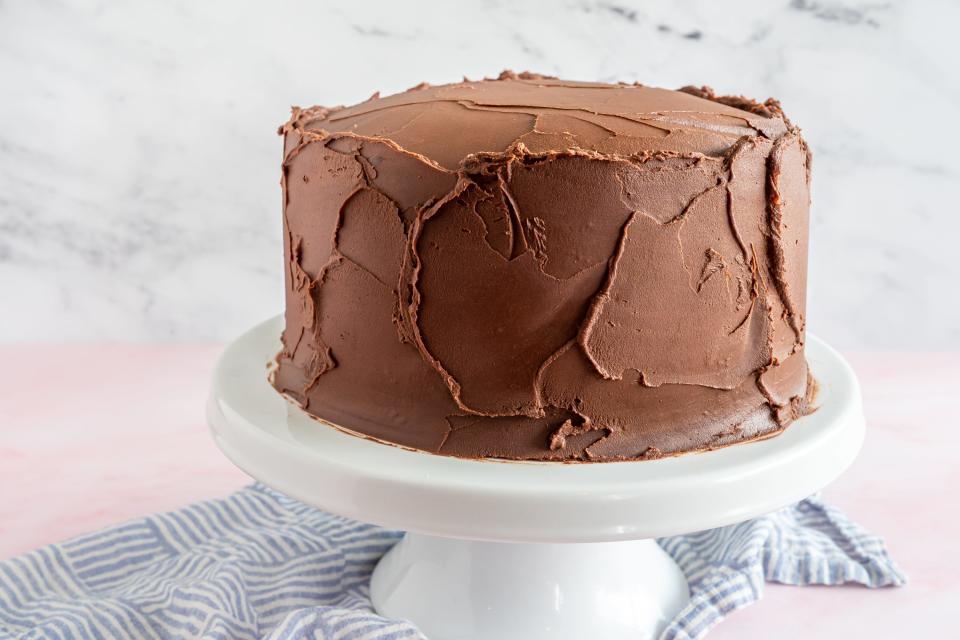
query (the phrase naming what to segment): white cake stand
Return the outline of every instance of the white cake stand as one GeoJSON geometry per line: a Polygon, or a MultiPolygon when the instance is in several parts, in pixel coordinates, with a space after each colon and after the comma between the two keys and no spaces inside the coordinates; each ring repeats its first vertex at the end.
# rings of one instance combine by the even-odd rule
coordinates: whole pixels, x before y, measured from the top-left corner
{"type": "Polygon", "coordinates": [[[228,347],[216,367],[207,415],[218,447],[245,472],[284,493],[333,513],[409,532],[377,565],[370,588],[375,609],[385,616],[412,620],[432,640],[651,639],[688,600],[688,585],[678,568],[652,538],[697,531],[742,521],[787,506],[825,487],[852,463],[862,443],[864,426],[859,386],[851,369],[836,351],[809,335],[806,355],[821,386],[816,410],[775,438],[702,453],[651,461],[592,464],[570,464],[463,460],[412,451],[357,437],[318,422],[280,396],[266,381],[267,365],[279,349],[280,317],[251,329],[228,347]]]}

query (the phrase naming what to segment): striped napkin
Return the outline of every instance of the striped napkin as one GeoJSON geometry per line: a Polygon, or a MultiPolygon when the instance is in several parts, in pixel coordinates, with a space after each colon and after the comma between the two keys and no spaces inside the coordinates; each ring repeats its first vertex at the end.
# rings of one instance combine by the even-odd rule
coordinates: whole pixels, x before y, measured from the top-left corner
{"type": "MultiPolygon", "coordinates": [[[[226,498],[195,504],[177,511],[149,516],[0,562],[0,638],[144,638],[390,640],[423,637],[411,623],[380,617],[371,609],[367,585],[375,563],[403,534],[335,516],[302,504],[257,483],[226,498]]],[[[869,534],[815,497],[788,509],[737,525],[658,540],[685,572],[691,588],[691,602],[663,632],[662,639],[700,639],[727,614],[760,598],[765,580],[797,585],[858,583],[871,587],[904,584],[904,577],[889,558],[880,539],[869,534]]]]}

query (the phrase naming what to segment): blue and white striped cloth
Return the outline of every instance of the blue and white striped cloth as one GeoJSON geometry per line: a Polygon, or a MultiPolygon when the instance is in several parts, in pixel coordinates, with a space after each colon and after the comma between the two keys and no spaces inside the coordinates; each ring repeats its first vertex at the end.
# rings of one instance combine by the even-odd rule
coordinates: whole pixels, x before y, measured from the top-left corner
{"type": "MultiPolygon", "coordinates": [[[[0,638],[157,638],[365,640],[394,640],[423,637],[412,624],[375,615],[368,598],[368,581],[376,560],[398,540],[400,533],[330,515],[257,484],[222,499],[195,504],[174,512],[149,516],[0,562],[0,638]]],[[[665,639],[701,639],[723,616],[760,598],[765,580],[794,584],[838,584],[854,582],[873,587],[903,584],[904,578],[888,556],[881,542],[814,497],[777,513],[734,526],[659,540],[688,576],[693,599],[661,636],[665,639]]]]}

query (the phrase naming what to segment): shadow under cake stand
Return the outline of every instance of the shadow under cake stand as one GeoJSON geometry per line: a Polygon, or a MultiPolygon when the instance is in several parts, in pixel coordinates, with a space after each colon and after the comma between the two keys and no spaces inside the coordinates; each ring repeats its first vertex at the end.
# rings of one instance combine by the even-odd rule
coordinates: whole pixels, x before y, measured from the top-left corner
{"type": "Polygon", "coordinates": [[[413,621],[430,640],[535,640],[540,638],[609,640],[653,638],[690,599],[684,575],[653,538],[703,530],[743,521],[797,502],[829,484],[852,463],[863,441],[864,423],[859,386],[853,372],[839,354],[814,336],[807,336],[806,356],[820,385],[816,410],[773,438],[712,451],[650,461],[579,464],[466,460],[413,451],[358,437],[320,423],[278,394],[267,382],[267,366],[278,351],[282,320],[278,317],[254,327],[227,347],[216,367],[208,407],[209,426],[220,449],[246,473],[285,494],[335,514],[409,532],[377,565],[371,583],[372,602],[381,615],[413,621]]]}

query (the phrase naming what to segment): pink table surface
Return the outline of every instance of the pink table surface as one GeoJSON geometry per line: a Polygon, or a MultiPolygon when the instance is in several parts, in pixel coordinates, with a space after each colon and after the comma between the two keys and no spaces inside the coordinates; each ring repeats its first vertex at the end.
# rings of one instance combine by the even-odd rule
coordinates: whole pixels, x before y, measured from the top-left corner
{"type": "MultiPolygon", "coordinates": [[[[0,558],[155,511],[172,509],[196,500],[224,495],[251,481],[220,454],[207,433],[204,412],[209,376],[220,347],[209,345],[102,345],[0,346],[0,435],[0,558]]],[[[717,628],[711,638],[811,638],[960,636],[956,623],[944,623],[960,603],[960,513],[956,491],[960,484],[960,427],[956,400],[960,386],[960,353],[868,353],[846,353],[861,378],[869,427],[865,447],[853,467],[824,492],[826,497],[866,527],[885,536],[891,553],[911,579],[907,588],[870,590],[858,587],[791,587],[768,585],[762,602],[734,614],[717,628]]]]}

